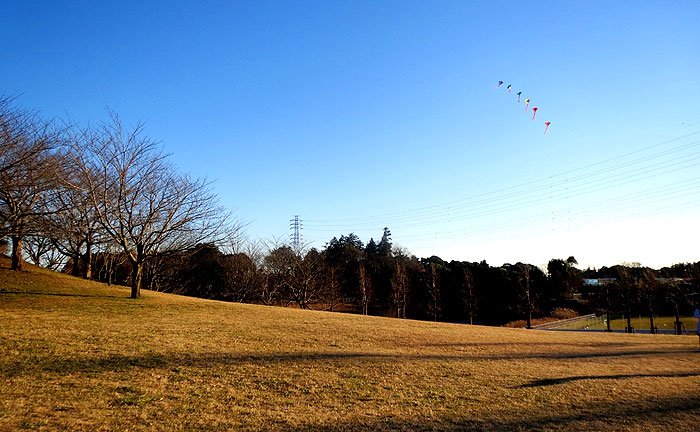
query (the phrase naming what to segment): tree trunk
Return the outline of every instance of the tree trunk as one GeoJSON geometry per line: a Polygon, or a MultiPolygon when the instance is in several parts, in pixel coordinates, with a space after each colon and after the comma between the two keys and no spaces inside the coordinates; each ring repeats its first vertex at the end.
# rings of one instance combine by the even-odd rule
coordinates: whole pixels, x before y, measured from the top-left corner
{"type": "Polygon", "coordinates": [[[85,273],[85,278],[89,280],[90,279],[92,278],[92,263],[93,259],[91,249],[92,244],[89,242],[86,243],[85,265],[86,266],[85,273]]]}
{"type": "Polygon", "coordinates": [[[22,246],[23,236],[12,236],[11,268],[13,270],[22,270],[22,251],[21,253],[22,246]]]}
{"type": "Polygon", "coordinates": [[[626,310],[627,320],[627,333],[632,333],[633,331],[633,329],[631,325],[631,310],[628,304],[627,312],[626,310]]]}
{"type": "Polygon", "coordinates": [[[612,332],[610,318],[610,312],[608,311],[606,311],[606,331],[608,332],[612,332]]]}
{"type": "Polygon", "coordinates": [[[76,277],[80,276],[80,253],[78,252],[71,258],[73,259],[71,275],[76,277]]]}
{"type": "Polygon", "coordinates": [[[108,259],[107,276],[107,282],[108,286],[111,286],[112,282],[112,278],[114,265],[114,257],[110,254],[108,259]]]}
{"type": "Polygon", "coordinates": [[[131,298],[135,299],[140,297],[142,278],[143,262],[138,259],[132,262],[132,273],[131,294],[131,298]]]}
{"type": "Polygon", "coordinates": [[[527,317],[526,328],[531,330],[532,326],[532,302],[530,301],[530,297],[529,286],[528,289],[526,293],[527,295],[527,317]]]}

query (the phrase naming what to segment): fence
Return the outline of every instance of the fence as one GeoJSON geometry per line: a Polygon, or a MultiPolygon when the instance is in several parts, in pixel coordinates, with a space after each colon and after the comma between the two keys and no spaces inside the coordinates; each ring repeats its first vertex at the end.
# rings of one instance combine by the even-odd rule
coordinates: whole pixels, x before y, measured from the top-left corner
{"type": "MultiPolygon", "coordinates": [[[[532,327],[537,329],[546,330],[591,331],[606,331],[608,327],[606,315],[598,315],[592,314],[570,319],[547,323],[532,327]]],[[[669,334],[675,334],[675,317],[654,317],[654,321],[655,333],[669,334]]],[[[648,317],[640,316],[633,316],[630,321],[633,333],[651,333],[651,324],[648,317]]],[[[627,320],[622,313],[610,314],[610,327],[613,332],[626,332],[627,324],[627,320]]],[[[697,325],[697,321],[694,317],[684,316],[680,318],[683,330],[691,334],[696,332],[697,325]]]]}

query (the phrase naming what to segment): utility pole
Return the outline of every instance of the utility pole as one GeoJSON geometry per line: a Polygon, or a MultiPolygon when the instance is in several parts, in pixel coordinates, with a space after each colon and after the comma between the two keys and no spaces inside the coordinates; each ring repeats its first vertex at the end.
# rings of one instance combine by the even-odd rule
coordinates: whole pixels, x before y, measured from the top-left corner
{"type": "Polygon", "coordinates": [[[290,230],[292,231],[290,234],[291,243],[293,250],[297,253],[299,253],[301,249],[301,237],[302,221],[299,215],[295,215],[290,221],[290,230]]]}

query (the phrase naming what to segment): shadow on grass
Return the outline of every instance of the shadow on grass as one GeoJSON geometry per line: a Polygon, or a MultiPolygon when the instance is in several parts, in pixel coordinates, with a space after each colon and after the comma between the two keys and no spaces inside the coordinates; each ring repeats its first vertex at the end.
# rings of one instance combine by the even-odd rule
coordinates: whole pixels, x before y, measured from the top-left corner
{"type": "MultiPolygon", "coordinates": [[[[240,355],[228,353],[175,353],[132,355],[113,354],[105,356],[87,356],[65,357],[35,356],[18,361],[10,362],[0,359],[0,376],[11,376],[30,375],[42,372],[63,374],[80,373],[97,373],[115,371],[124,371],[137,368],[154,368],[188,366],[205,368],[214,365],[230,365],[329,362],[341,362],[351,360],[394,362],[444,361],[451,362],[476,361],[502,361],[536,359],[578,359],[635,356],[662,356],[683,353],[693,353],[695,350],[651,351],[639,351],[559,354],[549,353],[518,353],[495,356],[465,355],[397,354],[354,352],[275,353],[240,355]]],[[[566,381],[554,382],[544,382],[530,383],[530,387],[556,384],[566,381]]],[[[584,380],[589,377],[579,377],[584,380]]]]}
{"type": "Polygon", "coordinates": [[[668,373],[664,374],[637,374],[615,375],[580,376],[576,376],[559,378],[542,379],[533,381],[530,383],[519,386],[516,388],[528,388],[541,387],[562,384],[574,381],[587,380],[618,380],[640,378],[674,378],[695,377],[699,377],[700,373],[668,373]]]}
{"type": "Polygon", "coordinates": [[[59,293],[40,292],[28,291],[6,291],[0,289],[0,295],[40,296],[48,296],[67,297],[90,298],[110,298],[117,299],[128,298],[128,296],[107,295],[103,294],[81,294],[59,293]]]}
{"type": "Polygon", "coordinates": [[[632,401],[628,404],[595,403],[570,413],[562,413],[556,410],[521,412],[510,412],[504,415],[492,415],[475,419],[464,416],[440,417],[427,419],[418,417],[408,419],[400,417],[390,417],[357,422],[326,425],[306,425],[277,429],[287,431],[323,432],[342,431],[507,431],[593,430],[694,430],[694,425],[689,424],[689,418],[697,419],[700,414],[700,398],[692,396],[687,397],[658,399],[643,401],[632,401]]]}
{"type": "Polygon", "coordinates": [[[452,347],[457,348],[461,347],[466,348],[473,347],[496,346],[500,346],[509,347],[523,345],[534,347],[540,346],[543,347],[560,347],[567,346],[583,348],[600,348],[623,347],[629,347],[638,346],[640,343],[630,342],[576,342],[522,342],[515,341],[511,342],[488,342],[482,343],[476,342],[454,343],[434,343],[420,344],[416,346],[433,347],[452,347]]]}

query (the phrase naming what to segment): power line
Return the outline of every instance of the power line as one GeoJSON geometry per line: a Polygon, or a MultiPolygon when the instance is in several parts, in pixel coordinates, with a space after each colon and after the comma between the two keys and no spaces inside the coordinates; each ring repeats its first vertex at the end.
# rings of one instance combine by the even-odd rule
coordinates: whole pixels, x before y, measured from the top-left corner
{"type": "Polygon", "coordinates": [[[380,230],[384,226],[408,229],[433,225],[448,224],[489,216],[493,219],[504,216],[512,218],[467,229],[453,230],[448,227],[432,233],[406,234],[403,238],[421,240],[453,239],[455,235],[472,236],[548,225],[556,219],[567,219],[570,225],[585,223],[595,209],[601,209],[604,216],[618,217],[621,211],[631,208],[640,209],[644,215],[656,210],[648,205],[672,199],[677,200],[676,208],[685,207],[697,197],[696,189],[700,183],[700,178],[695,177],[673,183],[664,183],[654,188],[638,189],[648,182],[670,174],[700,166],[700,152],[693,150],[700,145],[700,141],[681,142],[688,138],[700,134],[699,130],[694,132],[652,144],[636,150],[547,177],[441,204],[388,213],[381,216],[369,216],[343,219],[307,220],[307,231],[319,233],[326,232],[356,232],[360,230],[380,230]],[[528,209],[570,201],[576,197],[581,204],[534,215],[527,213],[528,209]],[[626,191],[616,196],[604,195],[604,198],[591,201],[590,197],[631,184],[640,186],[636,190],[626,191]],[[673,143],[680,145],[647,154],[643,153],[673,143]]]}
{"type": "Polygon", "coordinates": [[[618,169],[627,166],[654,159],[700,145],[700,141],[694,141],[676,148],[656,153],[634,160],[588,173],[580,174],[569,180],[568,175],[624,158],[696,135],[700,134],[700,130],[660,142],[620,155],[567,171],[508,187],[475,195],[461,199],[429,206],[425,206],[407,210],[375,215],[352,218],[334,219],[309,219],[305,221],[315,227],[326,226],[336,226],[340,224],[369,224],[373,225],[410,218],[448,212],[472,206],[476,203],[484,203],[501,200],[531,192],[555,187],[555,186],[568,183],[618,169]],[[523,190],[518,190],[544,181],[550,181],[550,183],[523,190]],[[551,183],[553,179],[562,177],[565,178],[551,183]]]}

